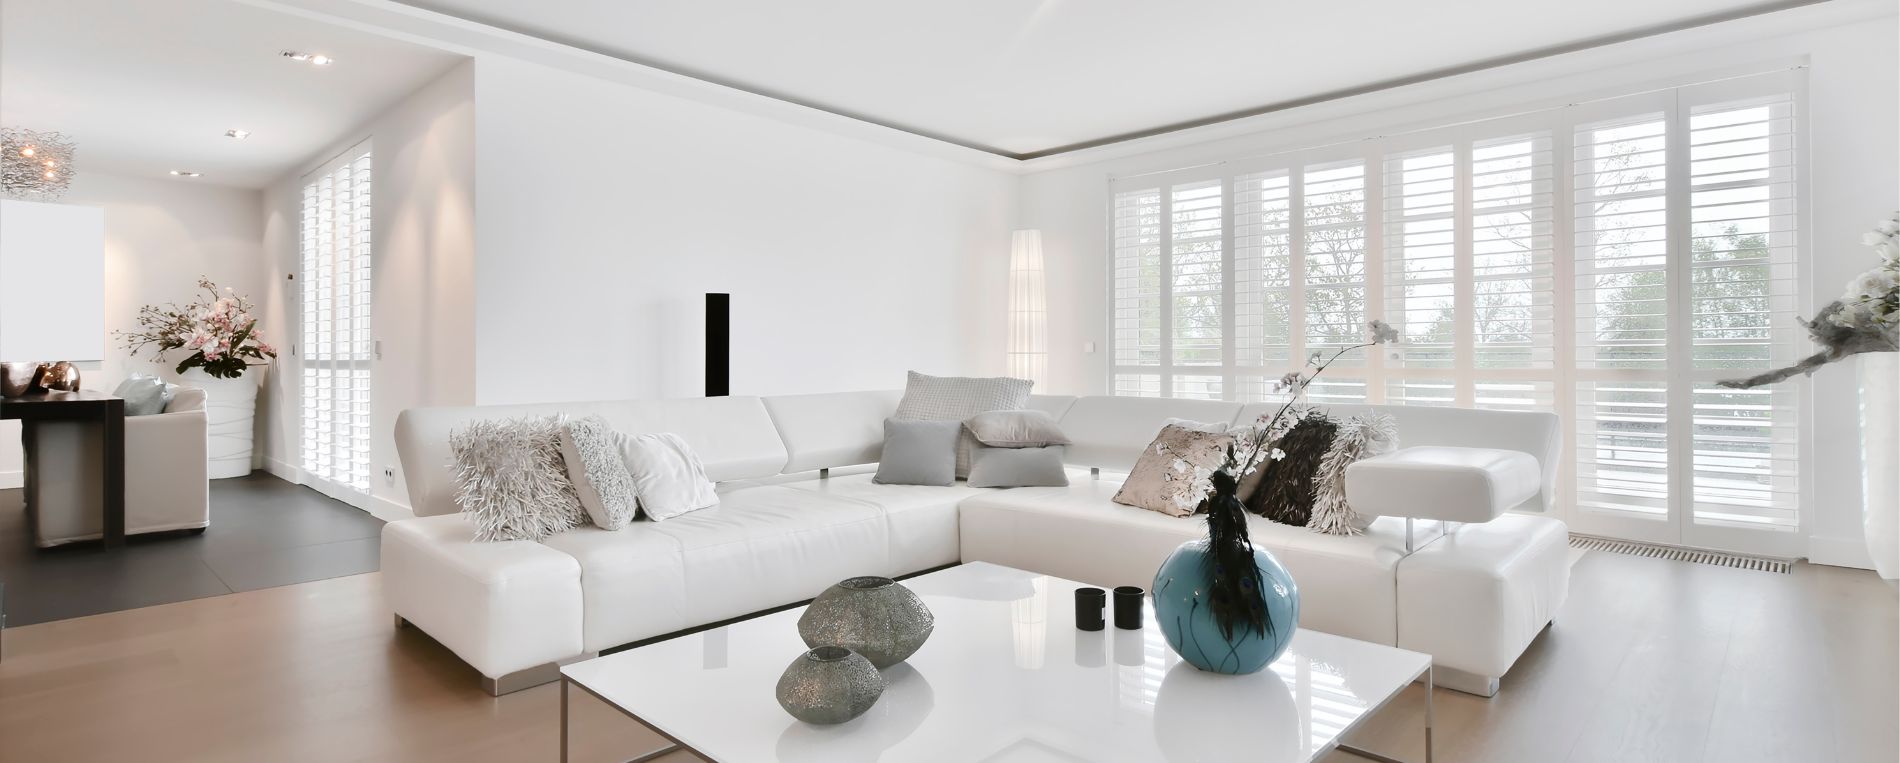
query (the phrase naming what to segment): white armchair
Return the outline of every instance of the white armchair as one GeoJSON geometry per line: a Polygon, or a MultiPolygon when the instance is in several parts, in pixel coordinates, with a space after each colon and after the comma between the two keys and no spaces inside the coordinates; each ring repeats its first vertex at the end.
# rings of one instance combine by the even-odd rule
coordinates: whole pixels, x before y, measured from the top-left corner
{"type": "MultiPolygon", "coordinates": [[[[209,485],[207,473],[207,424],[203,390],[180,386],[164,413],[127,417],[124,425],[126,513],[126,533],[133,534],[207,528],[209,521],[209,485]]],[[[46,547],[101,537],[101,508],[84,487],[100,480],[99,444],[83,441],[92,436],[88,427],[79,423],[41,422],[38,436],[40,453],[34,454],[43,505],[32,508],[37,545],[46,547]],[[65,453],[88,453],[85,459],[46,458],[65,453]]]]}

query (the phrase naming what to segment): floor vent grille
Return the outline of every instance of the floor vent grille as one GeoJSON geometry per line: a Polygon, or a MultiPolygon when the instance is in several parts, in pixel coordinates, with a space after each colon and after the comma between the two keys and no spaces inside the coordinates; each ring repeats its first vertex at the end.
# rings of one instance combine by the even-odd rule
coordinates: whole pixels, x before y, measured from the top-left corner
{"type": "Polygon", "coordinates": [[[1792,562],[1788,560],[1726,553],[1663,545],[1616,540],[1572,534],[1570,538],[1570,547],[1581,550],[1613,553],[1783,574],[1792,574],[1792,562]]]}

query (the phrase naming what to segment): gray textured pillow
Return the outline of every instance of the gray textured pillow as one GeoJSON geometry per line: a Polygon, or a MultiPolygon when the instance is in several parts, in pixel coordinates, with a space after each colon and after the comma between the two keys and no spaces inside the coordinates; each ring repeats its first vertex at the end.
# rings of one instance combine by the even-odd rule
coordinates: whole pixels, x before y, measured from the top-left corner
{"type": "Polygon", "coordinates": [[[1008,410],[979,413],[966,421],[965,426],[981,444],[995,448],[1038,448],[1051,445],[1067,445],[1072,443],[1061,430],[1054,417],[1045,412],[1036,410],[1008,410]]]}
{"type": "MultiPolygon", "coordinates": [[[[909,371],[906,389],[894,417],[905,420],[953,420],[960,423],[979,413],[989,411],[1022,409],[1027,406],[1033,381],[1003,377],[976,378],[972,377],[937,377],[909,371]]],[[[968,474],[970,453],[976,444],[975,437],[960,432],[956,450],[955,477],[964,477],[968,474]]]]}
{"type": "Polygon", "coordinates": [[[890,418],[884,422],[885,437],[880,464],[873,481],[880,484],[924,485],[947,486],[955,483],[956,450],[962,426],[960,421],[931,421],[890,418]]]}
{"type": "Polygon", "coordinates": [[[115,388],[113,396],[124,399],[124,416],[154,415],[162,413],[174,396],[172,387],[156,377],[148,374],[136,373],[130,375],[115,388]]]}
{"type": "Polygon", "coordinates": [[[566,472],[560,450],[561,417],[529,417],[516,420],[478,421],[451,433],[449,441],[457,469],[459,486],[454,500],[475,525],[477,541],[539,540],[586,522],[588,517],[566,472]]]}
{"type": "Polygon", "coordinates": [[[609,424],[600,416],[589,416],[566,424],[561,431],[560,444],[567,475],[574,486],[578,499],[595,525],[605,530],[619,530],[633,520],[637,507],[635,484],[620,451],[616,434],[609,424]]]}
{"type": "Polygon", "coordinates": [[[1064,446],[1052,445],[1041,447],[979,447],[972,453],[972,463],[967,483],[971,487],[993,488],[1016,487],[1061,487],[1069,484],[1063,464],[1064,446]]]}

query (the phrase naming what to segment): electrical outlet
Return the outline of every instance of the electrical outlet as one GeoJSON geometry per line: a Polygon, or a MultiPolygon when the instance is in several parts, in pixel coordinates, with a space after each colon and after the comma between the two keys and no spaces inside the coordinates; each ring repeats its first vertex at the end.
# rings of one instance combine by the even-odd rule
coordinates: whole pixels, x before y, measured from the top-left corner
{"type": "Polygon", "coordinates": [[[1083,344],[1083,353],[1095,353],[1095,342],[1091,341],[1085,341],[1083,344]]]}
{"type": "Polygon", "coordinates": [[[383,472],[386,481],[393,483],[395,479],[396,469],[394,465],[385,465],[383,472]]]}

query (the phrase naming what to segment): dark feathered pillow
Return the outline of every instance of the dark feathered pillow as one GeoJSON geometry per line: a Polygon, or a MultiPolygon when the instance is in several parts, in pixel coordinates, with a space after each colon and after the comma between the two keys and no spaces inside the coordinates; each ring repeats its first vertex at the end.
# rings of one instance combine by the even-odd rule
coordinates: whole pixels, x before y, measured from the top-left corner
{"type": "Polygon", "coordinates": [[[1299,420],[1274,446],[1285,454],[1282,458],[1270,461],[1259,470],[1263,472],[1258,488],[1247,499],[1247,510],[1280,523],[1305,527],[1310,518],[1314,501],[1314,476],[1338,432],[1339,425],[1322,412],[1314,411],[1299,420]]]}

